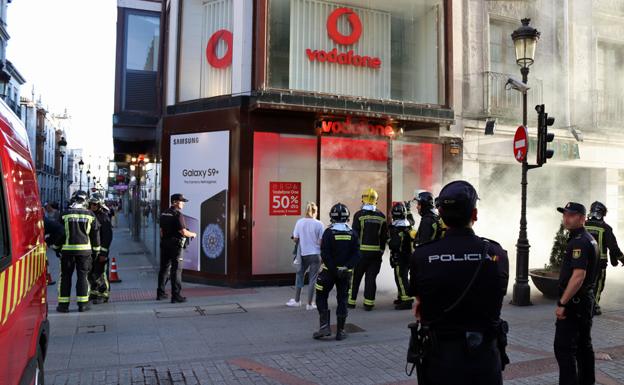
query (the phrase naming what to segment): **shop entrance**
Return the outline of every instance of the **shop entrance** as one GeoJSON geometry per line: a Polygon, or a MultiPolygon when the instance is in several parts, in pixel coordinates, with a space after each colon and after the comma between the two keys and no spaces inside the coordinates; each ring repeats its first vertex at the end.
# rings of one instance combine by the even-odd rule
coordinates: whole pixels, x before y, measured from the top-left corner
{"type": "Polygon", "coordinates": [[[320,219],[326,224],[330,223],[329,212],[332,206],[339,202],[346,204],[351,213],[351,220],[354,213],[361,208],[361,195],[364,190],[370,187],[374,188],[379,194],[378,206],[385,214],[388,200],[387,194],[388,178],[388,140],[380,139],[381,140],[322,136],[321,141],[320,174],[320,219]]]}

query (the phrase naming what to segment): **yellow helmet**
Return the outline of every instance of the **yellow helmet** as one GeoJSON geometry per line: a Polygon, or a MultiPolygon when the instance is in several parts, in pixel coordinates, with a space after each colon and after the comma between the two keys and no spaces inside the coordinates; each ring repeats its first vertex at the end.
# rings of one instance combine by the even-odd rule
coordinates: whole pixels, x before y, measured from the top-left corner
{"type": "Polygon", "coordinates": [[[372,188],[367,188],[362,194],[362,201],[365,205],[366,204],[376,205],[378,200],[379,195],[378,195],[377,191],[372,188]]]}

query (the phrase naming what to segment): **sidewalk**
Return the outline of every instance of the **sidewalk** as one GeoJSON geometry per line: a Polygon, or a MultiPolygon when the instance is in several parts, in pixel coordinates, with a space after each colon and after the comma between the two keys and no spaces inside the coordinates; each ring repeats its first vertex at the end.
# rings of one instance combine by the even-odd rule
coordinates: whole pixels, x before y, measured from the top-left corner
{"type": "MultiPolygon", "coordinates": [[[[78,314],[73,303],[70,314],[55,313],[56,289],[49,289],[51,338],[46,367],[47,384],[130,384],[283,384],[287,385],[338,384],[417,384],[415,379],[404,374],[408,334],[407,324],[412,321],[411,312],[392,310],[392,291],[381,292],[376,311],[365,312],[359,308],[351,311],[348,321],[352,332],[346,341],[315,341],[310,337],[318,327],[317,311],[288,308],[283,305],[292,295],[293,287],[234,289],[185,284],[183,292],[190,300],[184,304],[155,301],[156,269],[139,244],[132,242],[128,228],[120,227],[116,230],[111,256],[116,256],[122,283],[113,284],[111,303],[93,306],[90,312],[78,314]]],[[[552,349],[554,330],[554,307],[533,290],[533,307],[520,308],[505,305],[502,316],[510,322],[509,353],[512,363],[505,371],[506,384],[556,384],[558,376],[552,349]]],[[[603,385],[624,384],[624,327],[623,286],[613,273],[606,294],[611,302],[604,306],[604,315],[595,319],[593,334],[595,350],[610,353],[614,361],[597,361],[598,383],[603,385]]],[[[52,253],[50,263],[53,274],[58,273],[58,262],[52,253]]]]}

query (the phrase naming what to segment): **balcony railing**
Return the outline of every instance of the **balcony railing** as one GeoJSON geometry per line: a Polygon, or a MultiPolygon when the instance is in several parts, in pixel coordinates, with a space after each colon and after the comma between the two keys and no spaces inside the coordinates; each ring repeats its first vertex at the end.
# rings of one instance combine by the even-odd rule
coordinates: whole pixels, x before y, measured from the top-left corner
{"type": "MultiPolygon", "coordinates": [[[[506,84],[510,76],[516,78],[519,76],[493,72],[484,72],[485,111],[488,116],[506,119],[511,119],[521,121],[522,117],[522,93],[512,89],[506,90],[506,84]]],[[[529,78],[528,86],[530,87],[527,93],[528,103],[527,105],[529,121],[534,120],[536,115],[530,112],[536,104],[542,104],[543,96],[542,80],[529,78]]]]}
{"type": "Polygon", "coordinates": [[[601,90],[594,92],[594,122],[597,127],[621,126],[624,121],[624,93],[612,93],[601,90]]]}

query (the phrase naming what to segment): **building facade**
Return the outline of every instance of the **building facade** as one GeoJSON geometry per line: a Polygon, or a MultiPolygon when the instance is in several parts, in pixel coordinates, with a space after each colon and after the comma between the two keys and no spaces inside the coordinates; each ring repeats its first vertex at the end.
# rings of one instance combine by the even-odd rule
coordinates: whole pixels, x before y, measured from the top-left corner
{"type": "Polygon", "coordinates": [[[185,279],[234,285],[286,282],[292,280],[292,229],[309,200],[320,206],[320,219],[329,224],[328,209],[340,200],[354,212],[359,209],[362,190],[373,186],[379,193],[379,209],[389,213],[392,202],[410,200],[416,190],[439,190],[443,181],[461,173],[461,136],[454,133],[453,6],[451,1],[433,0],[361,1],[271,0],[168,1],[164,8],[165,102],[162,143],[162,208],[174,192],[186,193],[192,201],[187,204],[187,225],[200,235],[195,245],[191,244],[185,257],[185,279]]]}
{"type": "MultiPolygon", "coordinates": [[[[544,104],[549,115],[556,118],[551,131],[556,135],[551,147],[556,153],[543,167],[529,171],[528,200],[529,237],[533,243],[530,267],[541,267],[548,262],[552,237],[558,229],[560,218],[552,209],[568,201],[582,202],[588,207],[595,199],[604,202],[609,208],[608,220],[619,234],[624,230],[624,159],[621,155],[624,138],[621,128],[624,121],[624,39],[624,0],[569,1],[531,2],[505,1],[458,1],[463,18],[454,20],[464,33],[455,36],[455,43],[462,49],[461,62],[456,62],[457,78],[462,80],[455,90],[461,99],[456,108],[457,130],[463,133],[463,175],[480,189],[482,218],[492,224],[519,220],[521,166],[513,157],[513,137],[518,126],[522,124],[522,97],[520,93],[505,86],[510,77],[522,79],[516,61],[511,33],[520,26],[520,18],[529,17],[532,25],[541,32],[534,64],[530,67],[528,101],[529,163],[536,163],[537,104],[544,104]],[[485,135],[486,121],[496,121],[494,135],[485,135]]],[[[486,229],[512,247],[518,232],[486,229]]]]}

